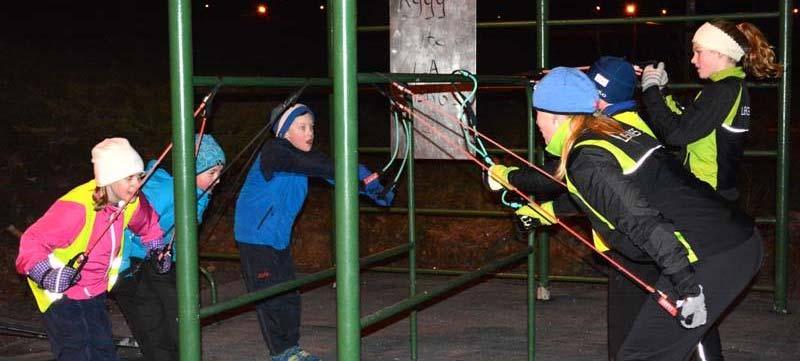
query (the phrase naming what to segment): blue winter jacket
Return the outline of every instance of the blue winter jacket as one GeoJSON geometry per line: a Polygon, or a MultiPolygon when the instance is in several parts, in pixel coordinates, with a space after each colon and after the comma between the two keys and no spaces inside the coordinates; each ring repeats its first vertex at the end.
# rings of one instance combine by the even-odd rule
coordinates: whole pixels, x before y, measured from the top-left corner
{"type": "MultiPolygon", "coordinates": [[[[163,169],[159,168],[152,175],[143,187],[142,192],[153,208],[159,216],[159,224],[164,232],[164,240],[165,244],[173,240],[174,236],[174,209],[173,176],[163,169]]],[[[120,273],[130,267],[131,258],[136,258],[143,259],[147,256],[145,247],[142,245],[140,237],[139,237],[126,228],[124,235],[124,242],[122,264],[120,268],[120,273]]],[[[198,203],[197,207],[198,225],[202,220],[203,214],[208,205],[210,198],[210,192],[203,193],[202,189],[197,188],[198,203]]],[[[155,161],[151,160],[148,164],[147,169],[151,168],[155,165],[155,161]]],[[[175,258],[175,249],[173,246],[173,261],[175,258]]]]}
{"type": "MultiPolygon", "coordinates": [[[[266,142],[256,160],[250,169],[244,184],[238,196],[235,212],[234,237],[237,242],[268,246],[280,250],[286,249],[290,244],[293,224],[308,194],[308,177],[319,177],[333,185],[334,166],[332,160],[326,155],[316,150],[305,152],[296,148],[285,138],[273,138],[266,142]]],[[[394,194],[389,195],[388,202],[385,195],[381,195],[382,186],[376,181],[359,193],[370,197],[377,204],[387,206],[394,194]]],[[[359,180],[371,174],[365,166],[359,165],[359,180]]]]}

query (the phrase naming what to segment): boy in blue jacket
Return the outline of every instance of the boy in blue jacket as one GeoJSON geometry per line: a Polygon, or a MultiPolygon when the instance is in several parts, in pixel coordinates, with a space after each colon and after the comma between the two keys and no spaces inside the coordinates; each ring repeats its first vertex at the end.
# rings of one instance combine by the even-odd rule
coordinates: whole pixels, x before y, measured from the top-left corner
{"type": "MultiPolygon", "coordinates": [[[[126,230],[121,269],[121,277],[114,290],[114,294],[121,309],[127,320],[133,335],[139,344],[144,358],[149,361],[178,360],[177,307],[176,275],[174,266],[165,274],[143,261],[149,257],[139,237],[126,230]]],[[[203,214],[208,205],[213,187],[218,183],[220,173],[225,163],[225,156],[222,149],[211,135],[206,134],[201,137],[196,134],[196,142],[201,142],[196,160],[197,206],[197,222],[202,222],[203,214]]],[[[142,192],[159,216],[159,224],[164,232],[164,242],[174,244],[175,232],[173,178],[166,170],[158,168],[144,185],[142,192]]],[[[155,161],[149,161],[148,170],[155,165],[155,161]]],[[[173,263],[175,256],[173,251],[173,263]]]]}
{"type": "MultiPolygon", "coordinates": [[[[242,273],[248,293],[295,279],[295,267],[290,248],[292,226],[308,194],[308,177],[320,177],[333,184],[334,168],[332,160],[322,153],[312,149],[314,137],[314,116],[310,108],[302,104],[297,104],[285,110],[272,130],[277,136],[265,142],[249,173],[237,200],[234,231],[241,258],[242,273]]],[[[298,291],[292,291],[257,303],[256,308],[261,331],[271,357],[272,361],[314,361],[319,359],[299,347],[299,332],[301,313],[300,295],[298,291]]],[[[377,180],[365,184],[361,193],[369,197],[379,206],[390,206],[394,196],[393,192],[385,190],[377,180]]],[[[359,166],[359,179],[363,181],[371,173],[365,166],[359,166]]]]}

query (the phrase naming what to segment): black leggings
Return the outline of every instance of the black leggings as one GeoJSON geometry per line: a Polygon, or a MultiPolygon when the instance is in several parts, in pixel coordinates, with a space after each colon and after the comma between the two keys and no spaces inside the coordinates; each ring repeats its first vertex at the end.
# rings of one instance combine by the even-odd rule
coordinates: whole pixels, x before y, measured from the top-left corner
{"type": "Polygon", "coordinates": [[[178,341],[176,271],[174,265],[167,274],[157,274],[148,262],[132,261],[130,269],[119,279],[112,292],[125,317],[145,359],[151,361],[169,361],[178,360],[178,341]]]}
{"type": "MultiPolygon", "coordinates": [[[[756,229],[750,239],[731,249],[705,258],[694,264],[696,282],[702,285],[708,313],[707,324],[693,329],[685,329],[672,317],[663,310],[652,298],[648,298],[641,308],[628,334],[618,352],[618,360],[630,361],[639,360],[656,360],[675,361],[688,360],[694,352],[698,343],[726,311],[730,311],[737,298],[746,288],[761,267],[763,253],[762,240],[756,229]]],[[[671,290],[671,282],[662,275],[656,283],[656,287],[663,290],[671,290]]]]}
{"type": "MultiPolygon", "coordinates": [[[[609,360],[617,360],[617,353],[629,332],[642,306],[650,296],[637,284],[632,281],[620,271],[613,268],[609,271],[608,280],[607,307],[607,327],[609,360]]],[[[643,263],[634,261],[616,253],[611,256],[639,278],[650,284],[654,284],[660,276],[660,269],[652,262],[643,263]]],[[[701,342],[704,350],[704,360],[711,361],[723,361],[722,348],[718,329],[715,325],[706,334],[701,342]]]]}

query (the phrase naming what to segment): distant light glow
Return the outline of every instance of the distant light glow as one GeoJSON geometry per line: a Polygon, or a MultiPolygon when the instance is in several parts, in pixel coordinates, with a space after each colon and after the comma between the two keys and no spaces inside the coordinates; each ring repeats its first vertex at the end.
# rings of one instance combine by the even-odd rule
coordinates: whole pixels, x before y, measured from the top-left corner
{"type": "Polygon", "coordinates": [[[497,15],[496,19],[497,17],[497,19],[501,19],[501,15],[497,15]]]}
{"type": "Polygon", "coordinates": [[[635,4],[630,3],[625,6],[625,13],[629,15],[634,15],[636,12],[637,8],[635,4]]]}
{"type": "Polygon", "coordinates": [[[661,9],[661,15],[667,15],[668,11],[667,9],[661,9]]]}
{"type": "Polygon", "coordinates": [[[320,10],[324,10],[325,9],[325,5],[320,5],[319,8],[320,10]]]}
{"type": "Polygon", "coordinates": [[[794,13],[792,14],[798,14],[799,10],[798,12],[798,8],[794,8],[792,12],[794,13]]]}
{"type": "Polygon", "coordinates": [[[267,14],[267,5],[265,4],[260,4],[257,6],[257,10],[258,14],[263,15],[267,14]]]}
{"type": "Polygon", "coordinates": [[[595,10],[599,12],[601,10],[601,6],[600,5],[596,5],[598,6],[595,6],[595,10]]]}
{"type": "Polygon", "coordinates": [[[208,4],[204,4],[205,9],[206,8],[209,8],[210,5],[208,4]]]}

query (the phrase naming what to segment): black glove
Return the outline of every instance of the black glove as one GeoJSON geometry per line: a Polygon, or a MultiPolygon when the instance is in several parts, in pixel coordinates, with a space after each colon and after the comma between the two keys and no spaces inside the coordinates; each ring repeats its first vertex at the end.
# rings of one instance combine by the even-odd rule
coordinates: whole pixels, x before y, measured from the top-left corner
{"type": "Polygon", "coordinates": [[[172,266],[172,242],[162,248],[158,248],[150,250],[149,256],[150,262],[152,268],[155,273],[160,274],[166,274],[171,270],[172,266]]]}

